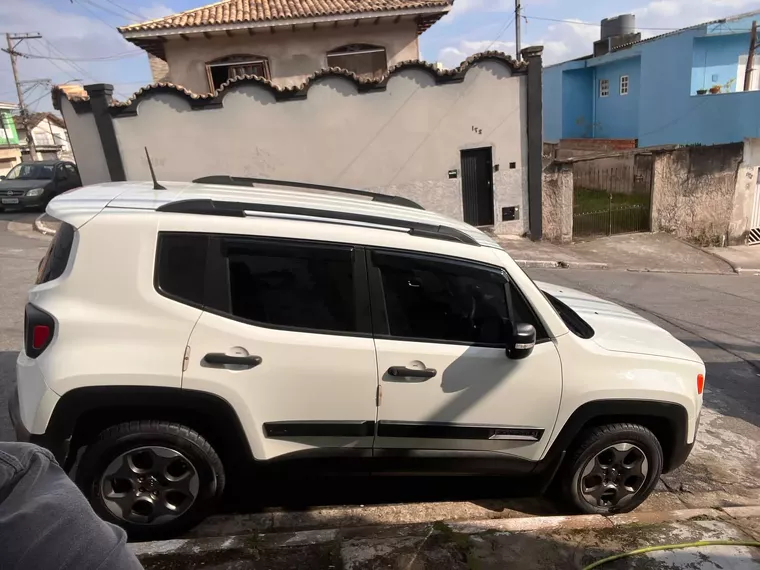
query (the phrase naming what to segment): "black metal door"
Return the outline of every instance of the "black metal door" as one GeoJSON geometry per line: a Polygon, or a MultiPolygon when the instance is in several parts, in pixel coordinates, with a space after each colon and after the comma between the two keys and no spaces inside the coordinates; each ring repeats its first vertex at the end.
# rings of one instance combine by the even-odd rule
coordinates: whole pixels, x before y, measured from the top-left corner
{"type": "Polygon", "coordinates": [[[494,225],[494,214],[492,168],[492,152],[490,147],[486,148],[470,149],[461,151],[462,191],[464,221],[474,226],[494,225]]]}

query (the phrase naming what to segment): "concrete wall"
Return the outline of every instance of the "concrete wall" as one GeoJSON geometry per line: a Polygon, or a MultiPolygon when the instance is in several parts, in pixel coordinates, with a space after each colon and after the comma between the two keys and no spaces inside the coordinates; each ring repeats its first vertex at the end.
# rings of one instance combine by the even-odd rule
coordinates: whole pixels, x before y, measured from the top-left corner
{"type": "Polygon", "coordinates": [[[595,118],[593,128],[593,136],[605,138],[634,138],[638,137],[639,90],[641,82],[640,58],[634,57],[627,59],[613,62],[595,67],[595,118]],[[625,75],[629,77],[628,94],[623,96],[620,92],[620,77],[625,75]],[[606,78],[609,82],[609,96],[601,97],[599,91],[599,83],[606,78]]]}
{"type": "Polygon", "coordinates": [[[573,170],[572,165],[560,162],[552,162],[544,168],[542,184],[542,209],[543,235],[544,239],[561,243],[569,243],[572,239],[573,205],[573,170]]]}
{"type": "Polygon", "coordinates": [[[282,86],[301,85],[310,74],[327,67],[327,52],[347,44],[363,43],[385,47],[389,67],[401,62],[420,58],[416,22],[401,22],[396,24],[352,26],[313,30],[279,31],[273,34],[266,30],[253,35],[215,36],[209,39],[192,35],[188,41],[178,38],[171,38],[164,45],[171,81],[196,93],[206,93],[210,91],[206,70],[206,63],[226,56],[247,54],[268,57],[272,82],[282,86]]]}
{"type": "Polygon", "coordinates": [[[559,138],[586,137],[593,137],[593,131],[594,114],[592,96],[594,88],[594,77],[593,70],[584,69],[566,71],[562,73],[563,81],[562,99],[560,105],[562,112],[562,132],[559,138]]]}
{"type": "Polygon", "coordinates": [[[74,145],[74,155],[83,185],[112,181],[108,170],[103,149],[93,115],[89,113],[83,113],[79,114],[75,112],[71,102],[65,97],[61,97],[61,112],[65,119],[69,136],[74,145]]]}
{"type": "Polygon", "coordinates": [[[760,198],[760,190],[758,186],[760,182],[760,139],[745,139],[743,143],[743,158],[737,171],[734,201],[729,228],[729,234],[733,242],[744,243],[748,232],[751,228],[751,217],[755,200],[760,198]]]}
{"type": "Polygon", "coordinates": [[[573,178],[575,187],[598,190],[604,190],[614,193],[630,194],[635,190],[634,175],[635,154],[627,153],[619,156],[604,157],[586,160],[579,160],[573,163],[573,178]]]}
{"type": "Polygon", "coordinates": [[[0,147],[0,175],[5,175],[16,165],[21,162],[21,153],[18,146],[12,146],[8,147],[0,147]]]}
{"type": "MultiPolygon", "coordinates": [[[[192,111],[188,97],[176,91],[148,91],[138,97],[136,115],[114,117],[113,122],[127,180],[147,179],[149,175],[143,148],[147,143],[157,173],[163,180],[187,180],[213,174],[278,178],[374,189],[413,198],[429,209],[462,219],[460,150],[491,146],[494,164],[500,167],[494,174],[494,216],[498,233],[521,234],[528,230],[527,156],[527,75],[513,75],[510,66],[501,60],[485,59],[473,64],[461,81],[437,84],[434,76],[426,70],[412,67],[400,70],[388,79],[386,90],[360,93],[352,80],[332,74],[313,81],[304,99],[277,101],[270,87],[251,81],[237,82],[222,93],[223,106],[192,111]],[[500,223],[501,207],[520,206],[520,220],[500,223]],[[451,170],[458,172],[456,178],[448,178],[451,170]]],[[[83,119],[84,113],[69,127],[78,162],[82,163],[79,131],[95,125],[83,119]]],[[[82,140],[97,141],[97,131],[82,132],[82,140]]],[[[96,163],[103,155],[98,156],[86,158],[96,163]]],[[[102,166],[92,167],[93,171],[102,172],[102,166]]]]}
{"type": "Polygon", "coordinates": [[[737,180],[737,170],[742,160],[743,144],[728,144],[711,147],[693,147],[655,153],[652,205],[652,231],[668,231],[680,237],[693,240],[703,245],[720,245],[723,235],[732,243],[742,240],[743,231],[733,222],[737,180]]]}

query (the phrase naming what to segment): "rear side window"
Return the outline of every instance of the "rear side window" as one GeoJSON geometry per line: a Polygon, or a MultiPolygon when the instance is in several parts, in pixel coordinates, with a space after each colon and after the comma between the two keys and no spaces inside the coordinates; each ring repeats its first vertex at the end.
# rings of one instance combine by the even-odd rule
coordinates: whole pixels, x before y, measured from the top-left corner
{"type": "Polygon", "coordinates": [[[229,295],[224,311],[239,319],[261,325],[311,331],[352,332],[357,331],[353,267],[353,248],[312,244],[272,242],[264,240],[225,238],[222,242],[222,256],[225,262],[229,279],[227,291],[229,295]]]}
{"type": "Polygon", "coordinates": [[[54,280],[61,276],[66,268],[72,251],[75,233],[76,231],[74,227],[66,223],[62,223],[47,251],[40,263],[37,276],[36,283],[41,284],[54,280]]]}
{"type": "Polygon", "coordinates": [[[196,306],[202,306],[204,302],[206,259],[209,237],[203,234],[185,233],[159,233],[155,281],[157,289],[166,296],[182,302],[196,306]]]}

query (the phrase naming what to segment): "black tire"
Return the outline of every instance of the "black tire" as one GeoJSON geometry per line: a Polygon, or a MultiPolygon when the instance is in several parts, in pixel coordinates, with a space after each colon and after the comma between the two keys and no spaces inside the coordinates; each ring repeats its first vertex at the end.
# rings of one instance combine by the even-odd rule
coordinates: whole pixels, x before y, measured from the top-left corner
{"type": "MultiPolygon", "coordinates": [[[[663,452],[659,441],[651,431],[640,425],[628,423],[617,423],[598,427],[587,430],[581,437],[578,444],[570,454],[561,471],[558,483],[561,499],[576,511],[589,514],[608,514],[629,512],[639,506],[649,495],[657,484],[663,468],[663,452]],[[646,459],[647,472],[645,477],[632,479],[637,484],[627,487],[636,491],[631,496],[627,497],[622,504],[593,504],[583,496],[581,486],[583,473],[589,462],[602,452],[614,445],[631,444],[640,450],[646,459]]],[[[599,488],[593,486],[594,474],[586,476],[591,479],[592,485],[584,488],[599,488]]],[[[618,475],[618,481],[624,481],[624,475],[618,475]]],[[[614,491],[610,491],[611,496],[617,496],[614,491]]],[[[619,471],[612,471],[612,477],[619,471]]]]}
{"type": "MultiPolygon", "coordinates": [[[[223,465],[218,455],[205,438],[195,431],[178,423],[152,420],[143,420],[118,424],[103,431],[84,453],[76,472],[76,482],[98,515],[105,520],[123,528],[131,540],[154,540],[170,538],[189,530],[214,511],[225,487],[225,474],[223,465]],[[179,460],[186,459],[194,470],[193,477],[197,476],[197,492],[192,503],[184,512],[168,520],[143,523],[132,522],[115,515],[108,507],[101,491],[101,479],[109,465],[127,451],[152,447],[170,450],[181,455],[179,460]]],[[[156,487],[161,491],[159,482],[156,487]]]]}

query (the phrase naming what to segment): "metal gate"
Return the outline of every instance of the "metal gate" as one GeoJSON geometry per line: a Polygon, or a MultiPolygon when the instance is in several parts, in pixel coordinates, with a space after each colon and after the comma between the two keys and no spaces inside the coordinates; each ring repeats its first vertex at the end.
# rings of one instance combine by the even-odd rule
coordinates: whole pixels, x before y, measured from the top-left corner
{"type": "Polygon", "coordinates": [[[650,231],[650,214],[654,159],[651,154],[638,154],[631,158],[608,157],[575,162],[573,166],[573,190],[574,194],[573,217],[573,236],[578,237],[585,237],[650,231]]]}
{"type": "Polygon", "coordinates": [[[754,202],[750,220],[750,227],[747,242],[750,245],[755,245],[760,244],[760,168],[758,168],[754,202]]]}

